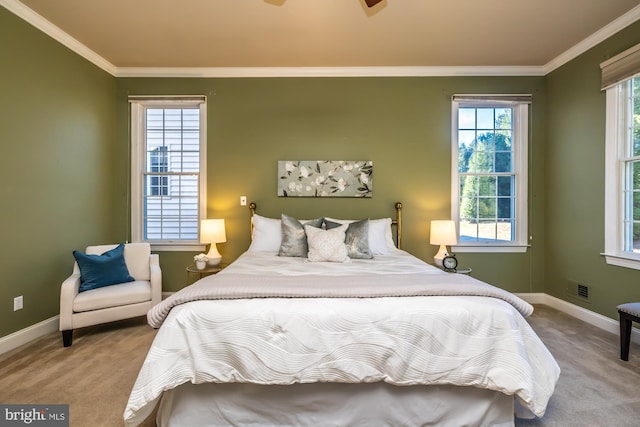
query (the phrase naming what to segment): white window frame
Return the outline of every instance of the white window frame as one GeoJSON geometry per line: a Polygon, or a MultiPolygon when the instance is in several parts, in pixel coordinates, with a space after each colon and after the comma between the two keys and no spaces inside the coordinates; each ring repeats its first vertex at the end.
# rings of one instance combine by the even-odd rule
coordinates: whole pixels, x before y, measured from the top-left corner
{"type": "Polygon", "coordinates": [[[640,253],[635,253],[625,250],[625,215],[626,163],[632,159],[627,154],[631,112],[628,99],[629,87],[631,78],[606,89],[605,174],[605,246],[603,254],[608,264],[633,269],[640,270],[640,253]]]}
{"type": "MultiPolygon", "coordinates": [[[[528,233],[528,156],[530,108],[529,102],[513,100],[514,95],[497,95],[455,95],[452,101],[452,139],[451,216],[456,222],[459,235],[460,219],[460,176],[458,170],[458,109],[465,106],[498,108],[508,106],[513,109],[513,132],[512,136],[513,152],[512,162],[515,179],[515,239],[509,242],[499,241],[460,242],[451,249],[455,252],[464,253],[486,253],[511,252],[522,253],[527,251],[529,238],[528,233]]],[[[527,94],[515,98],[531,98],[527,94]]]]}
{"type": "MultiPolygon", "coordinates": [[[[131,238],[133,242],[144,242],[143,206],[144,188],[144,176],[146,156],[145,125],[145,113],[147,108],[182,108],[195,107],[199,108],[200,126],[198,188],[198,229],[200,220],[206,218],[207,203],[206,176],[206,146],[206,122],[206,96],[182,96],[178,97],[164,96],[129,97],[131,118],[131,238]]],[[[204,251],[206,246],[199,242],[199,238],[192,240],[155,240],[149,241],[154,251],[204,251]]]]}

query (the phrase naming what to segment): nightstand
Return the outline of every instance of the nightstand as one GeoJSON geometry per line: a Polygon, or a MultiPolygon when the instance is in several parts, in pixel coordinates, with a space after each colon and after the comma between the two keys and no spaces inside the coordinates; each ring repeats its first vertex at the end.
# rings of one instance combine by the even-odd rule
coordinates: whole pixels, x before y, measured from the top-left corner
{"type": "Polygon", "coordinates": [[[198,279],[202,278],[209,275],[216,274],[221,271],[225,266],[221,264],[216,266],[208,266],[203,269],[197,269],[195,265],[193,264],[186,267],[187,283],[190,283],[190,274],[198,274],[198,279]]]}
{"type": "Polygon", "coordinates": [[[472,268],[466,267],[459,267],[461,268],[457,268],[455,272],[457,274],[461,274],[470,275],[472,271],[472,268]]]}

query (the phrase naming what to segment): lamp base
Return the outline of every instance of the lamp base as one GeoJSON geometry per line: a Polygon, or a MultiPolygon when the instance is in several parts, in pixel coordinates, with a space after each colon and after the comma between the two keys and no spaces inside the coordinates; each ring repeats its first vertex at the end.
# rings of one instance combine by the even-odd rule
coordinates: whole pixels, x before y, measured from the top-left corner
{"type": "Polygon", "coordinates": [[[448,251],[447,250],[446,245],[440,245],[439,251],[434,255],[434,262],[437,267],[442,268],[443,268],[443,258],[448,255],[448,251]]]}
{"type": "Polygon", "coordinates": [[[208,260],[207,264],[210,266],[217,266],[221,261],[222,257],[220,253],[218,251],[215,243],[211,243],[210,249],[207,255],[208,260]]]}

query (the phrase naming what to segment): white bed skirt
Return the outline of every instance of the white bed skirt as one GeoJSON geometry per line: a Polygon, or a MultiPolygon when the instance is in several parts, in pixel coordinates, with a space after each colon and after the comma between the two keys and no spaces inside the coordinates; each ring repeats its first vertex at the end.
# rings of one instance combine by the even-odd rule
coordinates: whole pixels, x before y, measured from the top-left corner
{"type": "Polygon", "coordinates": [[[186,384],[164,393],[157,414],[157,425],[162,427],[225,426],[251,426],[256,427],[279,426],[394,426],[514,426],[514,397],[494,391],[475,388],[444,385],[398,387],[382,382],[366,384],[341,384],[331,383],[297,384],[285,386],[271,386],[247,384],[186,384]]]}

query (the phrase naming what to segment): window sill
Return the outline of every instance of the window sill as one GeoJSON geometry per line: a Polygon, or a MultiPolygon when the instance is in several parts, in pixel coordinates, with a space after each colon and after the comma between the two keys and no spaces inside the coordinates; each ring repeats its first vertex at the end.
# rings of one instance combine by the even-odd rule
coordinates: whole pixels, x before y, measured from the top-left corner
{"type": "Polygon", "coordinates": [[[206,251],[207,244],[195,243],[150,243],[152,251],[159,251],[157,252],[168,251],[176,252],[187,251],[191,252],[195,251],[198,252],[202,252],[206,251]]]}
{"type": "Polygon", "coordinates": [[[606,260],[607,264],[631,269],[640,270],[640,259],[634,258],[628,256],[616,254],[610,254],[602,253],[606,260]]]}
{"type": "Polygon", "coordinates": [[[455,253],[526,253],[527,249],[530,245],[460,245],[458,246],[452,246],[452,251],[455,253]]]}

